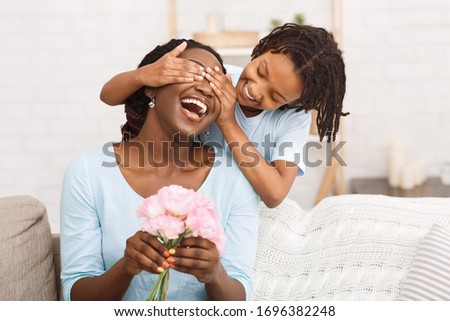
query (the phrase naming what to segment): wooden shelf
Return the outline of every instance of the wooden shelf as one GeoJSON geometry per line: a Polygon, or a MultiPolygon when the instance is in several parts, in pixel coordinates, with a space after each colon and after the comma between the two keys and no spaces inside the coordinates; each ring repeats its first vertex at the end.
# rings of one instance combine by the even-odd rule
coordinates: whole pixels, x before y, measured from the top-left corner
{"type": "Polygon", "coordinates": [[[417,186],[412,189],[407,190],[399,188],[394,188],[389,186],[387,178],[362,178],[352,179],[350,183],[351,193],[356,194],[378,194],[399,197],[450,197],[450,185],[446,185],[442,184],[440,177],[429,177],[424,184],[417,186]]]}

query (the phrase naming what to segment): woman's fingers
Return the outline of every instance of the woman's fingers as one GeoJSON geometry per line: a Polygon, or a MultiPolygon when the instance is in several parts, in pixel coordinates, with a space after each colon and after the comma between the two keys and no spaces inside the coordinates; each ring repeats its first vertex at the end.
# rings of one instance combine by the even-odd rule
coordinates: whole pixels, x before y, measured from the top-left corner
{"type": "Polygon", "coordinates": [[[189,238],[183,240],[179,248],[177,248],[175,253],[172,258],[171,268],[180,272],[187,273],[193,275],[202,283],[208,283],[216,277],[218,273],[220,265],[220,257],[215,244],[206,239],[200,238],[189,238]]]}
{"type": "Polygon", "coordinates": [[[197,247],[205,249],[213,249],[215,246],[215,244],[209,240],[205,238],[201,237],[185,237],[180,243],[180,248],[195,247],[197,247]]]}
{"type": "Polygon", "coordinates": [[[198,237],[194,237],[190,238],[187,238],[183,240],[173,256],[175,266],[176,265],[180,265],[193,267],[198,268],[207,267],[202,263],[207,262],[217,262],[219,259],[219,255],[215,244],[208,240],[204,238],[198,237]],[[197,263],[194,261],[198,261],[197,263]]]}
{"type": "MultiPolygon", "coordinates": [[[[125,256],[131,259],[138,265],[140,270],[145,270],[151,273],[159,273],[161,272],[161,268],[163,268],[163,263],[159,264],[155,263],[156,259],[152,260],[149,256],[133,248],[126,248],[125,252],[125,256]]],[[[167,262],[164,265],[166,268],[170,266],[167,262]]],[[[134,273],[132,274],[136,274],[138,273],[134,273]]]]}
{"type": "Polygon", "coordinates": [[[132,270],[136,272],[136,265],[141,269],[154,273],[160,273],[164,269],[169,267],[169,263],[165,260],[164,254],[168,251],[166,247],[158,241],[156,237],[147,233],[140,231],[126,241],[125,260],[130,268],[130,272],[132,270]]]}

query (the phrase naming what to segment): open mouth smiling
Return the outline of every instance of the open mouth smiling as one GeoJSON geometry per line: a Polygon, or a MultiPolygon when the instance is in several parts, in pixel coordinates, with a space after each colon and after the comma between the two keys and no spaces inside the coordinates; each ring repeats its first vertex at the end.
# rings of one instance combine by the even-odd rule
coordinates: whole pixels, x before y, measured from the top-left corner
{"type": "Polygon", "coordinates": [[[181,106],[189,117],[190,118],[194,120],[199,120],[206,116],[208,113],[208,105],[196,98],[192,97],[187,97],[189,98],[185,98],[181,99],[181,106]]]}
{"type": "Polygon", "coordinates": [[[248,88],[248,84],[247,82],[244,86],[244,93],[246,97],[247,98],[251,101],[256,101],[256,100],[250,93],[248,88]]]}

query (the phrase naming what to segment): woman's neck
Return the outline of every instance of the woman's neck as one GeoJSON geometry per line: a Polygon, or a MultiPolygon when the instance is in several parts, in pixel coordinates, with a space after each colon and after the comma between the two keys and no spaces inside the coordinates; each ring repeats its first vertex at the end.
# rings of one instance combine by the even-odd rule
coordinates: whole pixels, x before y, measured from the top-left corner
{"type": "Polygon", "coordinates": [[[177,133],[171,133],[162,129],[160,125],[152,123],[143,127],[138,135],[129,141],[124,147],[129,150],[130,155],[139,160],[140,164],[144,163],[152,167],[184,168],[194,166],[199,163],[196,157],[199,153],[200,145],[195,143],[193,137],[184,137],[177,133]]]}

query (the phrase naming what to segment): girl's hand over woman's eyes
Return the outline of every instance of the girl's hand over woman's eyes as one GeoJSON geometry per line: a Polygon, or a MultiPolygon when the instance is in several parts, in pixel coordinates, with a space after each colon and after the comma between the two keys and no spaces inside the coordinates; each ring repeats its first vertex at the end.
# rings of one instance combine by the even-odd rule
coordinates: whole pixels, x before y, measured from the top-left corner
{"type": "Polygon", "coordinates": [[[175,83],[183,83],[203,80],[204,68],[195,62],[182,58],[178,58],[178,55],[184,51],[188,43],[184,42],[171,51],[167,53],[155,62],[136,69],[136,74],[140,82],[143,86],[158,87],[175,83]]]}
{"type": "Polygon", "coordinates": [[[199,282],[206,283],[212,282],[219,274],[221,265],[219,253],[214,243],[204,238],[198,237],[192,237],[188,238],[185,238],[176,249],[175,255],[172,255],[173,261],[170,266],[175,270],[195,276],[199,282]]]}
{"type": "Polygon", "coordinates": [[[235,107],[237,96],[236,90],[232,83],[231,76],[228,74],[225,75],[222,70],[218,67],[214,67],[214,69],[207,67],[206,70],[206,78],[209,82],[220,103],[220,113],[215,122],[220,126],[225,125],[226,123],[235,119],[235,107]]]}
{"type": "Polygon", "coordinates": [[[146,232],[139,231],[131,237],[127,239],[124,257],[124,262],[125,270],[131,275],[137,275],[143,270],[153,273],[161,273],[164,269],[169,267],[169,263],[166,261],[165,257],[169,256],[167,248],[162,244],[158,240],[156,237],[146,232]]]}

